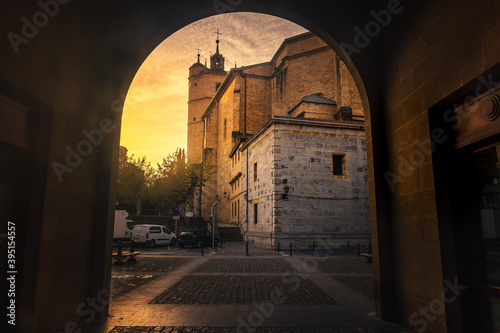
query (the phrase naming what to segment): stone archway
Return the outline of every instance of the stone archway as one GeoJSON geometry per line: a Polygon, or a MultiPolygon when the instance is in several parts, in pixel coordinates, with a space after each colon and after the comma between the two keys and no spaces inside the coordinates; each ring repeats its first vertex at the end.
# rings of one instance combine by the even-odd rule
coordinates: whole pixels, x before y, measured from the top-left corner
{"type": "MultiPolygon", "coordinates": [[[[119,137],[119,113],[123,95],[144,58],[167,36],[195,20],[219,13],[213,2],[197,0],[174,3],[138,4],[134,2],[72,2],[59,0],[24,4],[3,1],[2,5],[8,15],[0,23],[1,33],[6,36],[0,44],[3,63],[0,69],[2,94],[23,104],[33,104],[42,120],[37,126],[50,132],[29,131],[24,134],[30,141],[42,144],[41,155],[35,158],[33,180],[26,188],[37,204],[26,207],[30,214],[24,221],[30,241],[20,245],[24,248],[23,274],[33,278],[20,281],[18,318],[21,330],[28,332],[71,329],[86,320],[76,312],[78,308],[107,288],[109,280],[109,260],[115,175],[119,137]],[[95,144],[84,134],[98,131],[104,135],[101,142],[95,134],[95,144]],[[68,167],[64,173],[54,171],[54,161],[68,167]]],[[[446,98],[499,62],[498,39],[500,11],[497,1],[465,1],[458,5],[452,1],[430,2],[377,1],[335,3],[336,10],[328,10],[321,1],[290,1],[285,4],[259,0],[231,1],[219,0],[219,10],[255,11],[286,18],[311,30],[335,49],[343,42],[355,47],[351,56],[359,74],[354,75],[359,82],[362,76],[370,112],[367,118],[368,152],[372,233],[374,252],[377,314],[385,319],[394,319],[411,325],[419,308],[440,297],[443,286],[442,246],[440,242],[431,157],[408,172],[400,164],[400,157],[411,151],[415,140],[428,140],[430,135],[427,113],[431,106],[446,98]],[[386,171],[402,176],[392,189],[385,180],[386,171]],[[393,12],[390,20],[383,10],[393,12]]],[[[446,332],[449,322],[460,327],[460,320],[443,312],[424,323],[435,330],[446,332]]],[[[106,314],[96,312],[94,320],[106,314]]],[[[355,74],[353,63],[349,69],[355,74]]]]}
{"type": "MultiPolygon", "coordinates": [[[[27,331],[51,329],[85,321],[76,309],[86,309],[86,299],[98,297],[108,287],[111,245],[112,213],[119,137],[120,115],[125,92],[142,61],[159,42],[183,26],[200,18],[220,13],[221,10],[255,11],[271,14],[291,20],[309,29],[324,40],[340,54],[341,49],[336,41],[351,40],[356,33],[352,28],[374,20],[369,14],[373,4],[366,4],[364,9],[350,5],[342,6],[343,14],[335,14],[336,20],[332,27],[330,18],[315,19],[316,10],[301,12],[302,2],[290,3],[290,8],[257,1],[227,2],[221,7],[199,1],[172,6],[165,4],[137,11],[134,4],[76,4],[57,1],[43,6],[8,5],[12,19],[4,22],[1,28],[18,36],[1,45],[10,67],[3,70],[6,90],[13,86],[18,87],[27,95],[45,101],[53,114],[46,146],[47,153],[37,160],[47,174],[38,174],[38,180],[46,186],[46,194],[38,196],[38,202],[44,202],[44,208],[34,213],[35,219],[29,221],[30,228],[40,229],[40,244],[33,243],[25,244],[34,280],[22,282],[25,303],[18,315],[27,331]],[[78,221],[71,227],[66,225],[68,220],[78,221]],[[67,207],[63,212],[57,209],[61,206],[67,207]],[[93,21],[93,25],[86,25],[86,20],[93,21]],[[52,234],[53,229],[65,231],[52,234]],[[359,11],[365,14],[358,17],[359,11]],[[164,17],[170,18],[167,24],[164,17]]],[[[370,65],[367,48],[361,55],[360,63],[365,71],[371,72],[376,68],[370,65]]],[[[352,62],[343,57],[360,87],[364,87],[359,73],[352,62]]],[[[366,110],[370,109],[366,89],[361,89],[366,110]]],[[[370,100],[376,101],[376,87],[372,87],[370,100]]],[[[367,116],[373,131],[377,131],[373,121],[367,116]]],[[[94,313],[93,321],[106,311],[94,313]]],[[[382,143],[380,161],[384,161],[382,143]]],[[[380,206],[376,213],[382,214],[383,210],[380,206]]],[[[380,9],[387,5],[380,1],[380,9]]]]}

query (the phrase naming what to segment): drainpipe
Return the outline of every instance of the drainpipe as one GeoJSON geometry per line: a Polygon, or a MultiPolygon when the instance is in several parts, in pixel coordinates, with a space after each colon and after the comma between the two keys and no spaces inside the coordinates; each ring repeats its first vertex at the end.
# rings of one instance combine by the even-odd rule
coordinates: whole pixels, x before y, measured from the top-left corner
{"type": "Polygon", "coordinates": [[[202,157],[199,173],[200,171],[199,177],[200,175],[199,188],[199,194],[198,199],[196,204],[199,210],[197,216],[201,218],[202,214],[202,205],[203,185],[203,181],[204,165],[206,161],[205,154],[205,150],[206,132],[207,128],[206,123],[206,119],[203,119],[204,123],[204,127],[202,139],[202,146],[201,159],[202,157]]]}
{"type": "MultiPolygon", "coordinates": [[[[248,242],[248,238],[249,222],[248,218],[249,214],[249,204],[248,202],[250,198],[249,197],[249,166],[248,168],[249,162],[249,148],[247,145],[246,152],[246,192],[247,196],[246,205],[246,230],[245,237],[246,242],[248,242]]],[[[244,122],[243,127],[245,140],[246,140],[247,132],[246,122],[247,122],[246,118],[247,114],[247,80],[246,75],[242,72],[242,76],[244,79],[244,122]]]]}
{"type": "Polygon", "coordinates": [[[248,243],[248,238],[249,222],[248,218],[249,214],[249,203],[248,203],[250,199],[249,196],[249,180],[248,182],[249,176],[249,166],[248,168],[249,162],[248,163],[249,157],[249,148],[247,145],[246,152],[246,228],[245,239],[248,243]]]}
{"type": "Polygon", "coordinates": [[[247,130],[246,126],[247,122],[246,118],[247,116],[247,78],[245,74],[243,73],[241,73],[241,74],[244,79],[244,112],[243,129],[245,137],[246,140],[247,130]]]}

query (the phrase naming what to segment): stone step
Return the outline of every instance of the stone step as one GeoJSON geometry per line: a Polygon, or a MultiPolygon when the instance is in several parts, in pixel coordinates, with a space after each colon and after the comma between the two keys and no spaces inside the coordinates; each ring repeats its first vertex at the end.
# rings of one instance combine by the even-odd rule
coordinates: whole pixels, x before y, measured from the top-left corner
{"type": "Polygon", "coordinates": [[[244,240],[239,227],[219,227],[219,231],[224,241],[242,241],[244,240]]]}

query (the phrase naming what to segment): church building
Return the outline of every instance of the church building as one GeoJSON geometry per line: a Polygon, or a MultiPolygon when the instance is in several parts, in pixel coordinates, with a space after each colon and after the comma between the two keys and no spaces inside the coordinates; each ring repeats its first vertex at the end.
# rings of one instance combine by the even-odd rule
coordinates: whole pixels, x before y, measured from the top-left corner
{"type": "Polygon", "coordinates": [[[217,223],[237,226],[248,241],[276,249],[278,241],[285,245],[292,241],[297,247],[309,247],[314,240],[318,245],[338,247],[350,241],[367,245],[370,237],[364,114],[358,88],[346,66],[326,43],[310,32],[285,39],[269,62],[225,70],[224,58],[219,49],[219,40],[216,41],[216,52],[211,56],[209,68],[198,61],[189,68],[188,132],[188,161],[210,171],[210,178],[194,201],[194,213],[208,221],[214,212],[217,223]]]}

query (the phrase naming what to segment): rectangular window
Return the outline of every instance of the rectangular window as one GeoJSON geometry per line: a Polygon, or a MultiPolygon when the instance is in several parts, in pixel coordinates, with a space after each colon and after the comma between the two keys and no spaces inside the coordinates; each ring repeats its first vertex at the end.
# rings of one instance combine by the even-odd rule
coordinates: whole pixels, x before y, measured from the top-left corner
{"type": "Polygon", "coordinates": [[[253,174],[254,178],[254,182],[257,182],[258,180],[257,166],[257,162],[256,163],[255,161],[253,170],[254,176],[253,174]]]}
{"type": "Polygon", "coordinates": [[[150,227],[149,232],[150,233],[161,233],[161,227],[150,227]]]}
{"type": "Polygon", "coordinates": [[[334,176],[342,176],[344,175],[345,155],[346,154],[338,154],[332,153],[332,171],[334,176]]]}
{"type": "Polygon", "coordinates": [[[254,213],[253,211],[254,215],[254,218],[253,218],[255,226],[258,222],[258,204],[256,203],[254,203],[254,213]]]}

